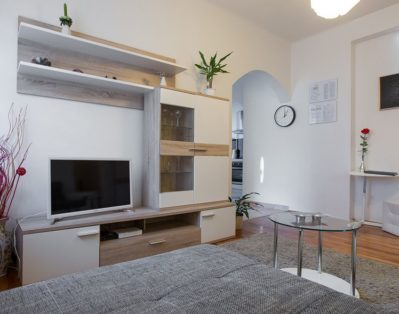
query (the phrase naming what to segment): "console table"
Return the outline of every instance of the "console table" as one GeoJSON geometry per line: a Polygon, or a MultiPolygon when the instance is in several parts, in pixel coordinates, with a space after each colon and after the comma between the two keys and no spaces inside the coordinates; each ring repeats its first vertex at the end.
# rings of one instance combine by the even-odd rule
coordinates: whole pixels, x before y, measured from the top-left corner
{"type": "Polygon", "coordinates": [[[399,176],[390,176],[386,175],[370,174],[366,173],[357,171],[351,171],[349,176],[363,178],[363,184],[362,195],[363,199],[362,214],[362,221],[364,224],[376,226],[380,227],[383,225],[380,223],[366,221],[365,217],[365,213],[367,209],[368,205],[368,190],[367,188],[369,179],[377,178],[382,179],[390,179],[399,178],[399,176]]]}
{"type": "Polygon", "coordinates": [[[357,246],[356,242],[357,230],[362,226],[362,222],[353,222],[322,215],[319,222],[312,222],[312,214],[307,214],[300,212],[286,212],[270,215],[269,218],[274,224],[274,243],[273,260],[274,268],[278,268],[278,257],[277,253],[278,243],[278,225],[286,226],[291,228],[295,228],[299,230],[297,268],[287,268],[281,269],[287,272],[295,274],[299,276],[326,286],[340,292],[354,296],[359,297],[356,287],[356,254],[357,246]],[[338,277],[322,272],[322,245],[323,232],[352,232],[352,238],[351,274],[351,282],[350,284],[338,277]],[[304,230],[317,231],[319,235],[318,250],[318,270],[302,269],[303,252],[304,242],[304,230]],[[299,215],[305,220],[297,222],[299,215]]]}

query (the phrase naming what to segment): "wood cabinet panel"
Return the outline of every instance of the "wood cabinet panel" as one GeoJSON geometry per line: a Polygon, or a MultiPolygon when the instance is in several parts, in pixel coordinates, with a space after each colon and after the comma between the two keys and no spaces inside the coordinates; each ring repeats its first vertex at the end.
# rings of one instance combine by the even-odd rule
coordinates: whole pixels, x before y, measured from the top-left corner
{"type": "Polygon", "coordinates": [[[99,226],[90,226],[92,227],[70,229],[25,235],[23,239],[22,268],[22,284],[24,285],[60,276],[66,274],[83,271],[99,266],[99,235],[100,233],[99,226]]]}
{"type": "Polygon", "coordinates": [[[194,142],[198,143],[219,144],[230,145],[231,137],[231,106],[229,102],[205,97],[197,96],[197,102],[195,107],[194,128],[194,142]]]}
{"type": "Polygon", "coordinates": [[[228,145],[213,144],[195,143],[194,146],[194,152],[195,156],[226,156],[226,157],[230,155],[230,146],[228,145]]]}
{"type": "Polygon", "coordinates": [[[175,141],[171,141],[161,140],[160,145],[160,154],[166,156],[194,156],[194,143],[190,142],[175,141]]]}
{"type": "Polygon", "coordinates": [[[235,207],[233,206],[231,207],[202,211],[200,215],[201,237],[201,243],[209,243],[235,236],[235,207]]]}
{"type": "Polygon", "coordinates": [[[201,240],[201,232],[200,227],[192,225],[171,229],[152,232],[135,237],[106,241],[101,242],[100,249],[100,266],[104,266],[127,261],[152,255],[163,253],[169,251],[194,245],[200,244],[201,240]]]}
{"type": "Polygon", "coordinates": [[[230,157],[222,157],[194,156],[194,199],[195,203],[203,203],[207,202],[227,200],[229,192],[228,178],[231,171],[230,157]]]}

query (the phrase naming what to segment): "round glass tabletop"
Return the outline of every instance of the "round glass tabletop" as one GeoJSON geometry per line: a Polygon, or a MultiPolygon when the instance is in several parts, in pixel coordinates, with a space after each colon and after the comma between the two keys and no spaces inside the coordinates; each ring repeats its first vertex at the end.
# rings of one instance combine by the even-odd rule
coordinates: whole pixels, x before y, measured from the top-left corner
{"type": "Polygon", "coordinates": [[[336,218],[326,215],[318,213],[289,212],[284,212],[282,213],[273,214],[268,217],[271,221],[280,225],[306,230],[320,231],[335,232],[343,232],[352,231],[358,229],[362,226],[362,223],[357,221],[350,221],[336,218]]]}

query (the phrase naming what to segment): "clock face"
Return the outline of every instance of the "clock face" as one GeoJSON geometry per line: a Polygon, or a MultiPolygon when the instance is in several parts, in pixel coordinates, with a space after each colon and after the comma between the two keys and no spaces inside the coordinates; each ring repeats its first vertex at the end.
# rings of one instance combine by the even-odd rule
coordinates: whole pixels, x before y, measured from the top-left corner
{"type": "Polygon", "coordinates": [[[295,111],[293,107],[286,105],[285,105],[278,107],[275,113],[274,117],[276,124],[280,126],[281,127],[287,127],[291,125],[292,125],[295,120],[296,115],[295,111]]]}

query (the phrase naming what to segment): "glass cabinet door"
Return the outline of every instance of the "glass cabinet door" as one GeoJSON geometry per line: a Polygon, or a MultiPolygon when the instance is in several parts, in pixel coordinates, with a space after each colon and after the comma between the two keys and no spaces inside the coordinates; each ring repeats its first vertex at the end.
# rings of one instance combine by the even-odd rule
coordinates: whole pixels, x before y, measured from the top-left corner
{"type": "Polygon", "coordinates": [[[161,140],[177,141],[194,142],[194,109],[171,105],[161,104],[161,140]]]}
{"type": "Polygon", "coordinates": [[[160,161],[161,168],[161,172],[160,189],[161,193],[169,192],[188,191],[193,190],[194,180],[194,157],[190,156],[161,156],[160,161]]]}

